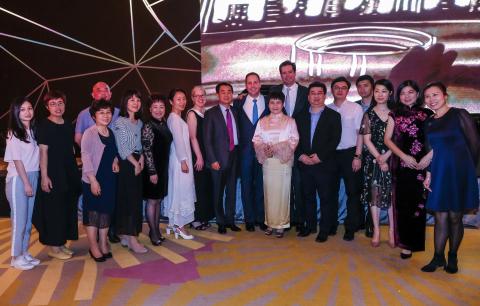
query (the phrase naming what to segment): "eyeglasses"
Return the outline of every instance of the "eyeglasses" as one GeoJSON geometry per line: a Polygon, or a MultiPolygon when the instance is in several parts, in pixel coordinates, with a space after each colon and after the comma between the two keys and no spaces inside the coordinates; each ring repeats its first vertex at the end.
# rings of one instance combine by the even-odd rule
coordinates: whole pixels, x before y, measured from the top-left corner
{"type": "Polygon", "coordinates": [[[346,86],[340,87],[334,86],[333,89],[336,90],[348,90],[348,87],[346,86]]]}
{"type": "Polygon", "coordinates": [[[205,98],[205,95],[201,94],[203,95],[193,95],[193,98],[205,98]]]}
{"type": "Polygon", "coordinates": [[[63,102],[49,102],[48,105],[50,107],[61,107],[65,106],[65,103],[63,102]]]}

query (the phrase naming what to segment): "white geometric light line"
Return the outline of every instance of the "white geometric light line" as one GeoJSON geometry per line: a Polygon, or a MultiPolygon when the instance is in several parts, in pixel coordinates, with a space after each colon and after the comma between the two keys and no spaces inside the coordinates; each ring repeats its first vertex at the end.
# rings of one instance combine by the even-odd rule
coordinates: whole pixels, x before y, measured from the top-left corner
{"type": "Polygon", "coordinates": [[[52,48],[58,49],[64,51],[71,52],[77,54],[95,58],[116,63],[123,65],[130,65],[130,63],[116,60],[95,55],[86,53],[79,51],[74,50],[46,43],[17,36],[1,32],[0,31],[0,36],[3,36],[20,40],[52,48]]]}
{"type": "Polygon", "coordinates": [[[16,60],[22,64],[24,66],[31,71],[40,78],[45,81],[47,79],[44,77],[43,76],[28,65],[16,56],[4,47],[1,45],[0,44],[0,48],[4,50],[5,52],[11,56],[16,60]]]}
{"type": "Polygon", "coordinates": [[[142,62],[143,59],[148,53],[157,43],[165,33],[166,32],[162,32],[158,37],[144,53],[141,57],[138,62],[142,62]]]}
{"type": "Polygon", "coordinates": [[[182,45],[187,45],[192,44],[199,43],[202,41],[198,40],[197,41],[193,41],[187,42],[182,43],[182,45]]]}
{"type": "Polygon", "coordinates": [[[193,50],[185,46],[180,46],[188,53],[199,62],[201,62],[201,59],[196,57],[194,54],[192,54],[190,50],[193,50]]]}
{"type": "Polygon", "coordinates": [[[147,59],[142,61],[142,62],[137,63],[137,65],[142,65],[147,62],[154,59],[155,58],[164,54],[178,47],[178,45],[177,45],[170,47],[170,48],[159,53],[147,59]]]}
{"type": "Polygon", "coordinates": [[[86,47],[96,51],[127,64],[129,64],[128,62],[124,60],[106,52],[94,47],[80,41],[74,38],[49,28],[34,21],[24,17],[20,15],[10,11],[4,8],[0,7],[0,11],[2,11],[35,25],[39,27],[49,31],[63,37],[67,39],[75,42],[86,47]]]}
{"type": "Polygon", "coordinates": [[[136,60],[135,41],[135,34],[133,20],[133,15],[132,0],[129,0],[130,15],[131,29],[132,46],[133,56],[133,63],[136,64],[136,60]]]}
{"type": "Polygon", "coordinates": [[[149,7],[151,7],[159,3],[165,1],[163,0],[159,0],[153,3],[149,4],[149,7]]]}
{"type": "Polygon", "coordinates": [[[132,67],[123,75],[111,86],[109,87],[112,89],[119,83],[129,74],[130,74],[133,69],[134,71],[134,67],[132,67]]]}
{"type": "Polygon", "coordinates": [[[199,56],[202,54],[198,51],[185,46],[185,48],[198,55],[199,56]]]}
{"type": "MultiPolygon", "coordinates": [[[[25,96],[28,98],[41,87],[42,87],[42,91],[40,92],[39,97],[40,97],[43,91],[44,85],[45,87],[45,82],[40,83],[37,87],[36,87],[28,94],[25,96]]],[[[0,119],[2,119],[11,112],[9,110],[7,111],[3,114],[0,117],[0,119]]],[[[37,101],[38,103],[38,100],[37,101]]],[[[36,103],[35,104],[36,106],[36,103]]]]}
{"type": "Polygon", "coordinates": [[[189,36],[200,24],[200,22],[198,22],[185,36],[181,41],[180,43],[183,44],[183,43],[189,36]]]}
{"type": "Polygon", "coordinates": [[[147,90],[149,95],[151,94],[151,91],[144,79],[140,72],[138,68],[135,68],[135,69],[144,85],[147,90]]]}
{"type": "Polygon", "coordinates": [[[42,97],[43,92],[46,87],[45,84],[46,86],[46,81],[41,88],[40,92],[39,92],[38,96],[34,105],[34,110],[36,110],[38,103],[39,102],[41,97],[42,97]]]}
{"type": "Polygon", "coordinates": [[[131,67],[127,66],[124,66],[126,67],[114,68],[110,69],[102,70],[91,72],[73,75],[66,76],[48,79],[49,83],[51,81],[55,81],[69,79],[75,78],[92,75],[99,74],[116,71],[129,69],[131,67]]]}
{"type": "Polygon", "coordinates": [[[201,72],[201,70],[199,69],[194,69],[180,68],[164,67],[150,66],[146,66],[140,65],[142,66],[138,66],[138,68],[144,69],[148,69],[165,70],[174,71],[191,72],[201,72]]]}

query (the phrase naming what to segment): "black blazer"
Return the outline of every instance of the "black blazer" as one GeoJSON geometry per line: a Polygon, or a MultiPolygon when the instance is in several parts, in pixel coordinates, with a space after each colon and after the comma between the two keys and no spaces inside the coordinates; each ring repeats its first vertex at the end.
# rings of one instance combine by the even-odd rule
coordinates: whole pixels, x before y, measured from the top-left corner
{"type": "MultiPolygon", "coordinates": [[[[308,88],[297,83],[298,85],[297,95],[294,110],[292,114],[293,119],[294,118],[300,113],[307,109],[309,104],[308,101],[308,88]]],[[[277,91],[278,92],[282,92],[283,84],[278,84],[280,85],[275,85],[271,87],[269,92],[277,91]]]]}
{"type": "MultiPolygon", "coordinates": [[[[297,147],[295,154],[297,160],[303,154],[310,155],[316,153],[321,161],[320,165],[329,165],[334,156],[337,147],[340,141],[342,129],[341,122],[341,117],[339,113],[325,106],[315,129],[312,144],[310,144],[310,139],[311,115],[308,109],[299,114],[295,118],[299,135],[299,144],[297,147]]],[[[304,163],[299,162],[300,165],[304,166],[304,163]]]]}
{"type": "MultiPolygon", "coordinates": [[[[230,153],[229,148],[229,140],[227,126],[220,107],[221,106],[217,105],[206,111],[204,118],[204,126],[203,132],[206,157],[206,166],[211,168],[211,164],[218,161],[223,169],[228,163],[230,153]]],[[[239,122],[236,109],[232,107],[230,109],[235,121],[237,129],[237,136],[239,139],[238,126],[239,122]]]]}
{"type": "MultiPolygon", "coordinates": [[[[254,124],[251,122],[248,116],[243,109],[247,96],[240,100],[237,99],[235,100],[233,106],[236,110],[238,116],[237,127],[239,134],[239,144],[241,148],[248,147],[253,147],[252,139],[258,122],[254,124]]],[[[269,114],[270,112],[268,108],[268,102],[267,97],[263,96],[265,101],[265,108],[263,112],[259,115],[259,119],[260,119],[269,114]]]]}

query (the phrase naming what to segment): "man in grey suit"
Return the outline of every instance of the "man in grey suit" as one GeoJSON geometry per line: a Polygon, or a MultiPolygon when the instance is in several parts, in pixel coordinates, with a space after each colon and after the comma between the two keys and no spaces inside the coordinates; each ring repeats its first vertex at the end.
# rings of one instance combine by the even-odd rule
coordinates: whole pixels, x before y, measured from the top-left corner
{"type": "Polygon", "coordinates": [[[211,170],[213,186],[213,197],[215,214],[219,233],[225,234],[228,226],[233,232],[242,230],[234,224],[234,219],[236,203],[236,179],[238,136],[237,124],[238,120],[236,110],[231,107],[233,99],[233,88],[231,84],[224,82],[216,85],[216,92],[219,100],[219,104],[211,108],[205,113],[203,134],[204,138],[206,155],[206,164],[211,170]],[[225,200],[225,210],[223,203],[223,197],[224,191],[226,195],[225,200]]]}
{"type": "MultiPolygon", "coordinates": [[[[276,85],[271,87],[270,91],[280,91],[284,93],[285,97],[285,110],[287,115],[294,118],[299,114],[308,109],[308,101],[307,97],[308,93],[308,89],[296,82],[296,64],[288,60],[283,62],[279,66],[279,71],[283,84],[276,85]]],[[[301,183],[301,175],[298,166],[298,161],[295,159],[292,171],[292,187],[290,205],[290,225],[296,225],[299,232],[299,236],[305,236],[306,232],[303,230],[306,224],[302,224],[298,211],[304,207],[303,195],[301,183]]]]}

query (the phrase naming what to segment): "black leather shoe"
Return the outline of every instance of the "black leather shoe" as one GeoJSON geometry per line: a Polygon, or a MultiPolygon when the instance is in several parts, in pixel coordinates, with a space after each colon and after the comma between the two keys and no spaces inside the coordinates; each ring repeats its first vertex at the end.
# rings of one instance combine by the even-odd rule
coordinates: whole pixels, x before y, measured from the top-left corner
{"type": "Polygon", "coordinates": [[[114,257],[113,256],[111,252],[107,252],[109,253],[103,254],[103,256],[106,260],[107,259],[114,257]]]}
{"type": "Polygon", "coordinates": [[[446,265],[446,261],[444,255],[442,254],[434,254],[434,256],[430,263],[429,263],[421,268],[421,271],[426,272],[433,272],[439,267],[445,266],[446,265]]]}
{"type": "Polygon", "coordinates": [[[317,242],[321,243],[326,242],[328,238],[328,234],[324,232],[320,232],[317,236],[315,240],[317,242]]]}
{"type": "Polygon", "coordinates": [[[365,229],[365,236],[369,238],[373,238],[373,227],[369,225],[367,225],[365,229]]]}
{"type": "Polygon", "coordinates": [[[350,241],[354,240],[354,231],[350,230],[346,230],[346,231],[343,237],[343,240],[348,241],[350,241]]]}
{"type": "Polygon", "coordinates": [[[119,243],[121,240],[117,235],[109,232],[108,234],[108,238],[110,243],[119,243]]]}
{"type": "Polygon", "coordinates": [[[448,259],[447,264],[444,268],[444,270],[448,273],[453,274],[458,272],[458,264],[457,255],[458,254],[449,252],[448,255],[448,259]]]}
{"type": "Polygon", "coordinates": [[[337,228],[335,227],[333,227],[333,229],[332,227],[328,233],[329,236],[335,236],[337,232],[337,228]]]}
{"type": "Polygon", "coordinates": [[[263,224],[265,223],[261,223],[260,222],[259,227],[262,231],[264,231],[268,228],[267,225],[263,224]]]}
{"type": "Polygon", "coordinates": [[[236,232],[240,232],[241,230],[241,228],[240,228],[234,224],[229,226],[232,231],[236,232]]]}
{"type": "Polygon", "coordinates": [[[400,258],[403,259],[408,259],[412,257],[412,253],[407,253],[409,254],[405,253],[400,253],[400,258]]]}
{"type": "Polygon", "coordinates": [[[303,228],[298,232],[297,236],[300,237],[306,237],[310,235],[311,231],[311,230],[307,228],[303,228]]]}
{"type": "Polygon", "coordinates": [[[253,223],[246,223],[246,230],[249,232],[253,232],[255,231],[255,227],[253,223]]]}
{"type": "Polygon", "coordinates": [[[104,256],[103,255],[100,257],[95,257],[92,253],[90,249],[89,252],[89,253],[92,259],[96,262],[105,262],[106,260],[104,256]]]}
{"type": "Polygon", "coordinates": [[[227,231],[225,225],[218,225],[218,233],[222,234],[226,234],[227,231]]]}

